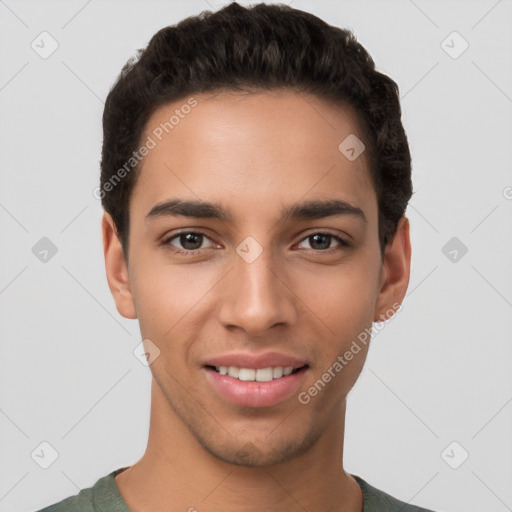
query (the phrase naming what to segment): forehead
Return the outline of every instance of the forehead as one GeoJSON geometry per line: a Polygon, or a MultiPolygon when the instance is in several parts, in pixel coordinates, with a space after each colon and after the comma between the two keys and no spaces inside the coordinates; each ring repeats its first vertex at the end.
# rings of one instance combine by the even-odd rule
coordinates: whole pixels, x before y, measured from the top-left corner
{"type": "Polygon", "coordinates": [[[142,216],[157,203],[171,198],[200,199],[223,203],[232,202],[241,214],[261,210],[261,204],[270,210],[274,203],[279,211],[283,205],[301,199],[338,198],[365,208],[370,216],[376,207],[376,198],[370,175],[365,150],[357,159],[349,159],[342,150],[353,137],[364,143],[364,139],[357,116],[352,109],[331,103],[311,95],[282,90],[249,93],[225,92],[196,94],[161,107],[150,117],[140,141],[152,141],[150,149],[143,160],[139,179],[132,194],[132,214],[142,216]]]}

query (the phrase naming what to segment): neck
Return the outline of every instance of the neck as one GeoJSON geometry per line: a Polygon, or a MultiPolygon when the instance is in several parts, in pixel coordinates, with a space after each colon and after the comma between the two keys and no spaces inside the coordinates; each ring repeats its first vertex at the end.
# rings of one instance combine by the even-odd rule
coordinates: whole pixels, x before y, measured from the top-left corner
{"type": "Polygon", "coordinates": [[[132,466],[116,476],[116,482],[123,498],[132,512],[148,510],[168,512],[170,503],[173,510],[221,512],[241,512],[259,510],[280,511],[362,512],[362,493],[355,479],[343,470],[343,446],[346,402],[315,444],[301,454],[286,462],[272,466],[260,467],[236,466],[218,459],[202,447],[168,405],[159,387],[153,379],[152,384],[150,427],[148,443],[143,457],[132,466]]]}

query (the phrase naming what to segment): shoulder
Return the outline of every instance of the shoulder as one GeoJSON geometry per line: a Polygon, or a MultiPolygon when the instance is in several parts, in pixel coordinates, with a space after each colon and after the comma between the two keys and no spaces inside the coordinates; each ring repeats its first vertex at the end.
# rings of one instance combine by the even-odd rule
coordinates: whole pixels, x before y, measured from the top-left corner
{"type": "Polygon", "coordinates": [[[355,475],[352,475],[356,480],[362,490],[363,498],[363,512],[434,512],[434,511],[410,504],[402,501],[390,495],[385,492],[374,487],[359,476],[355,475]]]}
{"type": "Polygon", "coordinates": [[[120,494],[115,481],[115,475],[127,468],[123,467],[115,470],[105,476],[98,479],[93,486],[86,488],[80,490],[78,494],[66,498],[35,512],[124,512],[130,512],[120,494]]]}
{"type": "Polygon", "coordinates": [[[71,496],[37,511],[38,512],[96,512],[93,504],[92,493],[92,488],[85,489],[82,489],[77,495],[71,496]]]}

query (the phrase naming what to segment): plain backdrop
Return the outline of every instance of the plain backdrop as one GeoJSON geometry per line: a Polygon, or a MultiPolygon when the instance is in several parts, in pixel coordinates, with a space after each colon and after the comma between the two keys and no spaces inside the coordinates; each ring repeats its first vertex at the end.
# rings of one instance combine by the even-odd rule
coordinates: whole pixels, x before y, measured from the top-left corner
{"type": "MultiPolygon", "coordinates": [[[[402,311],[373,340],[366,366],[348,399],[344,460],[346,469],[400,499],[441,512],[512,511],[512,236],[512,24],[512,0],[452,1],[295,1],[283,2],[318,15],[331,24],[351,28],[373,57],[379,70],[391,76],[400,86],[404,124],[412,151],[414,194],[407,211],[411,224],[412,254],[411,280],[402,311]]],[[[228,2],[208,0],[166,1],[0,1],[0,321],[0,512],[29,512],[72,495],[115,469],[136,462],[145,450],[148,432],[151,372],[132,353],[141,340],[137,321],[119,316],[106,282],[100,228],[102,208],[92,191],[98,186],[103,102],[123,64],[159,29],[206,9],[213,10],[228,2]],[[57,45],[55,52],[43,59],[41,52],[57,45]],[[41,261],[40,248],[45,247],[47,261],[41,261]]]]}

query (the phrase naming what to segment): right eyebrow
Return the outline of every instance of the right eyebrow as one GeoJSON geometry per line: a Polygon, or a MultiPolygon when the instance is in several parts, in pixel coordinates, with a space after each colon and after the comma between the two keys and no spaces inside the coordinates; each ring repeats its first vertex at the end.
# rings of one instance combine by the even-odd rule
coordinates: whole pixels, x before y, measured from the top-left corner
{"type": "Polygon", "coordinates": [[[174,199],[156,204],[148,213],[145,218],[147,221],[153,218],[172,216],[182,216],[198,218],[212,218],[224,221],[232,221],[232,215],[221,206],[222,205],[206,202],[189,200],[174,199]]]}

